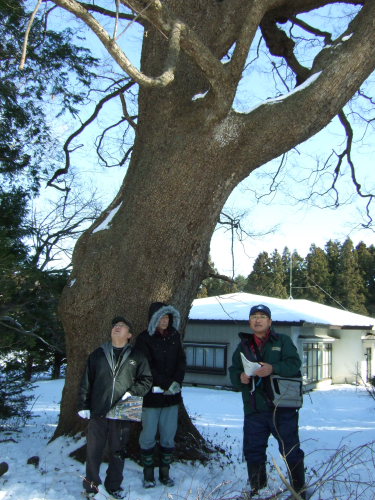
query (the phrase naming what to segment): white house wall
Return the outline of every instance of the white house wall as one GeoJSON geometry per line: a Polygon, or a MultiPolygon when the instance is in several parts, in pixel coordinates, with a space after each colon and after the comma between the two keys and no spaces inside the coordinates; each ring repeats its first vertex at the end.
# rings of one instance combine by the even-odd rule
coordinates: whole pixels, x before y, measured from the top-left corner
{"type": "Polygon", "coordinates": [[[212,323],[210,322],[197,324],[189,322],[186,329],[184,342],[210,343],[218,343],[227,344],[227,366],[226,375],[215,374],[196,372],[187,372],[183,382],[202,385],[212,385],[231,386],[228,369],[231,364],[232,356],[240,340],[237,334],[241,331],[249,331],[245,323],[241,324],[212,323]]]}
{"type": "Polygon", "coordinates": [[[339,339],[334,344],[332,354],[332,382],[337,384],[346,383],[354,383],[361,382],[358,376],[358,373],[362,378],[362,380],[366,380],[366,364],[363,349],[363,344],[361,338],[366,333],[362,330],[336,330],[335,333],[339,339]]]}

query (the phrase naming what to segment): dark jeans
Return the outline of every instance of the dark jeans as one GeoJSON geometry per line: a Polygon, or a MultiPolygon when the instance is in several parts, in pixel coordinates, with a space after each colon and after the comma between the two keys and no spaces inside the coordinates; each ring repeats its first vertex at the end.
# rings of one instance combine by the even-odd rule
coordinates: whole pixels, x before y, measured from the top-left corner
{"type": "Polygon", "coordinates": [[[268,440],[271,434],[275,437],[278,443],[280,453],[286,460],[288,464],[296,464],[300,462],[304,459],[304,452],[301,450],[298,432],[298,421],[299,415],[298,410],[286,408],[277,408],[276,410],[272,410],[245,415],[244,422],[244,455],[248,464],[261,463],[266,463],[266,451],[268,444],[268,440]]]}
{"type": "Polygon", "coordinates": [[[83,485],[86,491],[91,492],[96,492],[95,486],[101,484],[99,473],[105,447],[108,441],[108,466],[104,483],[107,490],[115,490],[119,489],[123,479],[123,471],[125,455],[125,450],[130,437],[130,433],[132,426],[132,422],[108,419],[104,417],[95,417],[90,419],[88,427],[87,436],[86,471],[86,476],[83,485]]]}

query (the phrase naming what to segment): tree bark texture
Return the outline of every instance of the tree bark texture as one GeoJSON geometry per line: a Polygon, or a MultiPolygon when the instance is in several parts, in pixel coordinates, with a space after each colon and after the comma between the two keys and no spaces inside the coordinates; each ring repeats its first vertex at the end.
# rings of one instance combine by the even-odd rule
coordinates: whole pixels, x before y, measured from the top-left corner
{"type": "MultiPolygon", "coordinates": [[[[210,241],[222,207],[233,189],[256,168],[277,157],[309,138],[326,126],[352,96],[375,67],[375,1],[366,3],[348,31],[349,39],[323,51],[316,59],[306,82],[293,92],[278,100],[266,102],[247,114],[233,111],[221,96],[227,96],[231,103],[241,75],[228,65],[215,90],[202,70],[202,57],[194,59],[194,39],[186,29],[182,32],[181,51],[173,83],[164,88],[140,87],[138,128],[131,162],[124,181],[111,205],[76,244],[70,281],[64,290],[60,304],[60,315],[65,329],[68,365],[59,424],[55,436],[74,433],[81,429],[81,423],[76,415],[77,390],[88,354],[102,342],[109,339],[111,318],[121,313],[134,322],[137,333],[146,327],[148,305],[153,301],[161,300],[174,304],[186,320],[192,301],[206,272],[210,241]],[[195,94],[207,92],[203,98],[193,99],[195,94]]],[[[170,14],[183,21],[206,48],[210,57],[219,62],[247,28],[244,24],[252,7],[260,21],[278,16],[287,8],[295,14],[312,5],[325,4],[329,2],[272,1],[256,2],[203,0],[179,1],[165,0],[162,4],[170,14]]],[[[146,20],[147,27],[143,43],[141,71],[150,76],[161,75],[168,48],[168,38],[158,27],[146,20]]]]}

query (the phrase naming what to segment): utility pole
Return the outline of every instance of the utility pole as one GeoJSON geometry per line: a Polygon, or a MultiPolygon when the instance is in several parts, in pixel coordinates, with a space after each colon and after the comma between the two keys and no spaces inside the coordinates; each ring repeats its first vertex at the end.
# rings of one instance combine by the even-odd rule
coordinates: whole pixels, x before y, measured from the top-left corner
{"type": "Polygon", "coordinates": [[[290,257],[289,275],[289,298],[290,300],[293,299],[292,292],[292,263],[293,255],[291,252],[290,257]]]}

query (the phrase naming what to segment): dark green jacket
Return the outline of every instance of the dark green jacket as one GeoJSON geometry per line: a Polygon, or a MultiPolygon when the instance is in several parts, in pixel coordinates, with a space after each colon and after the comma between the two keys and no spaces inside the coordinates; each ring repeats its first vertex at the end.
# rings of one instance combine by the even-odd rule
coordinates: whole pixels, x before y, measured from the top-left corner
{"type": "MultiPolygon", "coordinates": [[[[245,414],[268,410],[274,407],[267,393],[269,390],[269,377],[254,377],[255,387],[255,391],[251,394],[252,383],[248,384],[242,384],[240,380],[240,375],[244,370],[240,355],[240,351],[249,359],[253,362],[257,360],[250,346],[252,342],[253,334],[240,332],[239,336],[241,340],[234,353],[232,359],[232,365],[229,369],[230,377],[233,386],[242,392],[242,396],[245,414]]],[[[287,335],[275,333],[272,329],[270,336],[264,347],[260,360],[273,365],[273,374],[287,377],[295,377],[300,376],[301,360],[296,348],[291,339],[287,335]]]]}

